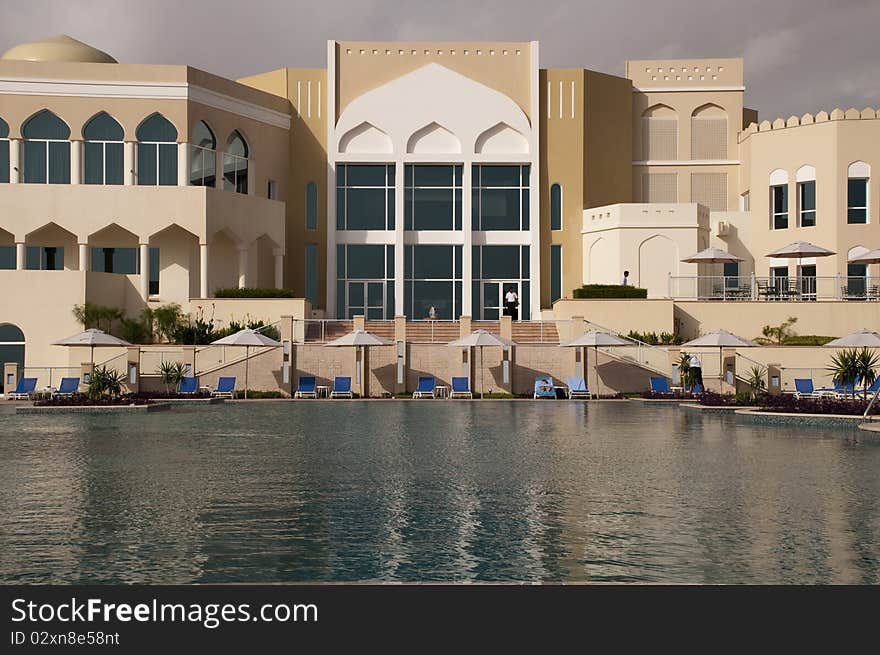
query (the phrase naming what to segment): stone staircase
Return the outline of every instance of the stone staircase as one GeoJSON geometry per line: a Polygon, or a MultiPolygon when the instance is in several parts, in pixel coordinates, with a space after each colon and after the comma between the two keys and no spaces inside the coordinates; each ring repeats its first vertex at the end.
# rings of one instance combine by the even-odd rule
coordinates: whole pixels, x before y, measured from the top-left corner
{"type": "Polygon", "coordinates": [[[353,321],[310,321],[306,323],[305,340],[306,343],[319,343],[331,341],[345,335],[353,330],[353,321]]]}
{"type": "Polygon", "coordinates": [[[438,321],[412,321],[407,323],[406,332],[408,341],[412,343],[439,343],[444,344],[457,339],[460,337],[460,325],[458,322],[438,321]]]}
{"type": "Polygon", "coordinates": [[[555,344],[559,344],[559,337],[556,324],[553,322],[530,321],[526,322],[512,322],[512,338],[515,343],[522,344],[533,344],[538,343],[555,344]]]}

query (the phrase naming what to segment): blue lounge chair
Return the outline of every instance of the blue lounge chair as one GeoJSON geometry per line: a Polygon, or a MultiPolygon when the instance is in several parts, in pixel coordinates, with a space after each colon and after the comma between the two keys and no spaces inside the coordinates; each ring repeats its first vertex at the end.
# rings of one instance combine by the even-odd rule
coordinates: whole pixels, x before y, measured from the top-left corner
{"type": "Polygon", "coordinates": [[[316,378],[313,376],[301,376],[298,383],[298,387],[294,394],[294,398],[317,398],[316,383],[316,378]]]}
{"type": "Polygon", "coordinates": [[[337,376],[334,380],[334,384],[333,389],[330,394],[330,398],[354,398],[351,389],[351,377],[337,376]]]}
{"type": "Polygon", "coordinates": [[[795,385],[795,390],[794,394],[797,399],[802,397],[809,398],[815,397],[818,395],[811,378],[801,379],[796,378],[794,381],[795,385]]]}
{"type": "Polygon", "coordinates": [[[6,398],[9,400],[26,400],[32,398],[36,387],[37,378],[20,378],[14,391],[6,394],[6,398]]]}
{"type": "Polygon", "coordinates": [[[672,393],[669,386],[668,379],[664,377],[650,377],[650,386],[651,392],[658,394],[667,394],[671,395],[672,393]]]}
{"type": "Polygon", "coordinates": [[[535,382],[533,399],[538,399],[545,398],[556,399],[556,394],[554,386],[553,378],[549,376],[544,376],[542,377],[536,378],[535,382]]]}
{"type": "Polygon", "coordinates": [[[583,377],[567,377],[568,395],[568,399],[585,398],[590,398],[592,395],[587,387],[583,377]]]}
{"type": "Polygon", "coordinates": [[[64,377],[61,381],[57,390],[53,392],[53,396],[70,396],[77,392],[80,384],[80,379],[73,377],[64,377]]]}
{"type": "Polygon", "coordinates": [[[229,377],[219,377],[216,389],[211,392],[212,397],[235,399],[235,393],[236,377],[229,377]]]}
{"type": "Polygon", "coordinates": [[[469,381],[467,377],[453,377],[451,380],[451,390],[449,398],[465,398],[472,399],[472,393],[469,388],[469,381]]]}
{"type": "Polygon", "coordinates": [[[180,380],[178,390],[178,394],[187,395],[195,395],[198,390],[198,377],[185,377],[180,380]]]}
{"type": "Polygon", "coordinates": [[[435,378],[431,376],[420,377],[417,388],[413,393],[413,398],[434,398],[434,394],[436,383],[435,378]]]}

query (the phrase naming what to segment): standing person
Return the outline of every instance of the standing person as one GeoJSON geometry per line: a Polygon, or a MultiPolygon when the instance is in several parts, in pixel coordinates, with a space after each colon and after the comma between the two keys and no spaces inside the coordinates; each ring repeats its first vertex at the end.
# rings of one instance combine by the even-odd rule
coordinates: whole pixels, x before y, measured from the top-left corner
{"type": "Polygon", "coordinates": [[[621,282],[621,286],[629,286],[629,271],[625,270],[623,274],[623,277],[621,282]]]}
{"type": "Polygon", "coordinates": [[[689,361],[689,369],[691,373],[691,378],[694,389],[698,384],[702,389],[703,385],[703,380],[701,368],[701,362],[695,354],[691,354],[689,361]]]}
{"type": "Polygon", "coordinates": [[[519,303],[519,299],[514,287],[509,287],[507,292],[505,295],[505,305],[508,313],[514,321],[518,320],[518,312],[517,308],[519,303]]]}

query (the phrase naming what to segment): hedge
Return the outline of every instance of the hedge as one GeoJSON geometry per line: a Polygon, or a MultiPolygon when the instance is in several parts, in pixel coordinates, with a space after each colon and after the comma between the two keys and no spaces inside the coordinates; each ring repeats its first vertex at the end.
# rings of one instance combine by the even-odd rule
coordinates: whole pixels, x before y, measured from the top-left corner
{"type": "Polygon", "coordinates": [[[268,288],[223,288],[215,290],[214,297],[219,298],[295,298],[293,291],[288,289],[268,288]]]}
{"type": "Polygon", "coordinates": [[[590,285],[585,285],[573,291],[573,295],[574,299],[595,298],[647,298],[647,289],[621,285],[609,285],[594,284],[590,285]]]}
{"type": "Polygon", "coordinates": [[[818,335],[793,335],[785,338],[782,345],[789,346],[823,346],[837,337],[818,335]]]}

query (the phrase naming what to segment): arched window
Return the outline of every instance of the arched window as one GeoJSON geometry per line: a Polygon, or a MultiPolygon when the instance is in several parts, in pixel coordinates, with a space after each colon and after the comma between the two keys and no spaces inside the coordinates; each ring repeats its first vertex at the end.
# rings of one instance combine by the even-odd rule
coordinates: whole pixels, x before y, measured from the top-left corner
{"type": "Polygon", "coordinates": [[[869,223],[869,193],[870,165],[863,161],[859,161],[851,164],[848,168],[847,191],[847,223],[852,224],[864,224],[869,223]]]}
{"type": "Polygon", "coordinates": [[[248,194],[248,163],[249,151],[246,141],[236,129],[229,137],[224,155],[224,190],[233,191],[244,194],[248,194]]]}
{"type": "Polygon", "coordinates": [[[317,224],[318,200],[317,187],[315,183],[309,182],[306,188],[306,229],[311,230],[317,230],[317,224]]]}
{"type": "MultiPolygon", "coordinates": [[[[25,340],[23,332],[16,326],[11,324],[0,324],[0,370],[2,370],[5,363],[17,363],[20,371],[24,366],[25,358],[25,340]]],[[[0,380],[0,392],[4,391],[5,375],[0,380]]],[[[16,381],[10,381],[13,387],[10,391],[14,389],[16,381]]]]}
{"type": "Polygon", "coordinates": [[[769,179],[770,191],[770,229],[786,229],[788,225],[788,173],[782,169],[777,169],[771,172],[769,179]]]}
{"type": "Polygon", "coordinates": [[[8,124],[0,117],[0,183],[7,183],[10,181],[9,150],[9,142],[8,138],[9,130],[8,124]]]}
{"type": "Polygon", "coordinates": [[[102,185],[121,185],[123,181],[123,142],[124,134],[123,129],[118,122],[105,112],[100,112],[87,123],[83,129],[84,143],[84,183],[102,185]]]}
{"type": "Polygon", "coordinates": [[[678,119],[676,111],[670,107],[660,104],[647,109],[642,115],[642,160],[671,161],[678,159],[678,119]]]}
{"type": "Polygon", "coordinates": [[[24,183],[70,184],[70,127],[51,111],[43,110],[33,116],[23,125],[22,132],[24,139],[24,183]]]}
{"type": "Polygon", "coordinates": [[[189,184],[193,186],[205,186],[214,187],[216,179],[216,138],[211,130],[204,121],[199,121],[193,131],[190,149],[190,171],[189,184]]]}
{"type": "Polygon", "coordinates": [[[166,118],[159,113],[155,113],[142,122],[136,131],[137,145],[137,181],[139,185],[177,185],[177,130],[166,118]]]}
{"type": "Polygon", "coordinates": [[[691,116],[691,159],[696,160],[727,160],[728,123],[726,110],[714,104],[706,104],[696,109],[691,116]]]}
{"type": "Polygon", "coordinates": [[[558,183],[554,183],[551,187],[550,192],[550,212],[551,230],[562,230],[562,198],[561,187],[558,183]]]}

